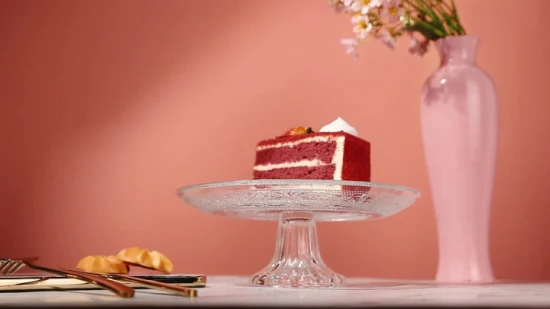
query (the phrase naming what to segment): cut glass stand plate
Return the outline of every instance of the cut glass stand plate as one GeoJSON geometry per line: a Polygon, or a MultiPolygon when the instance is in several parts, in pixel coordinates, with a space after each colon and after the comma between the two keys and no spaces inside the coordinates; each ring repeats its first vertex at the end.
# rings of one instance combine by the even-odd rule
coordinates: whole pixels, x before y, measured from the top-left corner
{"type": "Polygon", "coordinates": [[[202,184],[187,186],[178,189],[178,194],[183,201],[205,212],[231,217],[262,220],[275,220],[279,222],[277,241],[274,256],[270,264],[251,278],[251,284],[259,286],[282,287],[337,287],[345,285],[344,277],[330,269],[323,261],[320,255],[317,238],[316,222],[330,221],[372,220],[388,217],[410,206],[420,196],[420,192],[411,188],[370,182],[324,180],[263,180],[247,180],[202,184]]]}

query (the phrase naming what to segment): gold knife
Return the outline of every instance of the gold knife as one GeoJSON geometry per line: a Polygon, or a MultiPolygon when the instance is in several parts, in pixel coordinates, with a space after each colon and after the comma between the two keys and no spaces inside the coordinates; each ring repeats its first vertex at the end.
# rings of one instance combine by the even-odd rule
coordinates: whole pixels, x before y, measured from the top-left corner
{"type": "Polygon", "coordinates": [[[110,279],[131,282],[135,283],[152,288],[173,293],[179,295],[187,297],[195,297],[199,295],[196,289],[194,289],[173,284],[139,278],[128,275],[120,274],[111,274],[95,273],[91,273],[79,271],[73,271],[75,272],[95,275],[110,279]]]}

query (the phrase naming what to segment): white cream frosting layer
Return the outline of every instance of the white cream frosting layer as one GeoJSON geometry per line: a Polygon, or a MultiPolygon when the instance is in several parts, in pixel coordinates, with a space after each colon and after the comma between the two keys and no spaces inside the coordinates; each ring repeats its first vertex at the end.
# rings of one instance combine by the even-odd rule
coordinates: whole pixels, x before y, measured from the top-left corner
{"type": "Polygon", "coordinates": [[[339,116],[336,120],[322,127],[319,132],[340,132],[342,131],[355,136],[358,136],[358,132],[355,128],[350,125],[340,117],[339,116]]]}
{"type": "Polygon", "coordinates": [[[303,143],[320,142],[327,142],[331,141],[335,139],[335,137],[329,136],[313,136],[315,137],[311,137],[302,139],[296,141],[284,142],[273,144],[259,146],[257,147],[257,151],[261,151],[267,149],[286,147],[290,147],[291,148],[295,147],[295,146],[303,143]]]}

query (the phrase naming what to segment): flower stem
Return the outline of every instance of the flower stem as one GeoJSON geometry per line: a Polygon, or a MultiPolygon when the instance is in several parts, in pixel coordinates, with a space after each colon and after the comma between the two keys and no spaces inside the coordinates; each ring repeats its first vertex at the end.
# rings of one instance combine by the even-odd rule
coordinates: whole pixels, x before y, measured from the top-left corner
{"type": "Polygon", "coordinates": [[[454,1],[451,0],[451,6],[443,0],[404,0],[403,3],[410,6],[412,10],[417,12],[421,15],[415,18],[413,16],[413,22],[409,25],[406,26],[408,31],[416,31],[420,33],[429,40],[435,40],[447,36],[462,35],[466,32],[460,24],[454,1]]]}
{"type": "Polygon", "coordinates": [[[453,17],[448,14],[451,12],[446,11],[442,4],[446,4],[443,1],[435,0],[435,3],[433,4],[434,10],[435,8],[434,13],[435,13],[439,14],[444,21],[448,29],[447,33],[450,35],[458,35],[460,31],[459,30],[460,26],[454,19],[453,21],[453,17]]]}
{"type": "Polygon", "coordinates": [[[466,32],[462,25],[461,26],[460,20],[456,6],[454,0],[451,0],[452,9],[451,7],[451,9],[454,17],[459,28],[459,35],[466,35],[466,32]]]}

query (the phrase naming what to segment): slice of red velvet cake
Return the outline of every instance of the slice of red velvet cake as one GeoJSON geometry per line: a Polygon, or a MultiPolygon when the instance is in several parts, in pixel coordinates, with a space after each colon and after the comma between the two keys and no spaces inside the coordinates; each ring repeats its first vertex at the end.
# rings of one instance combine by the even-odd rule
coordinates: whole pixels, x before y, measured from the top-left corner
{"type": "Polygon", "coordinates": [[[340,118],[334,122],[322,128],[322,132],[315,133],[309,128],[298,127],[288,131],[285,135],[276,138],[260,141],[257,146],[255,163],[253,175],[254,179],[318,179],[341,180],[370,181],[370,143],[356,136],[357,132],[340,118]]]}

